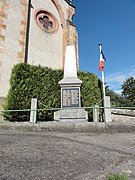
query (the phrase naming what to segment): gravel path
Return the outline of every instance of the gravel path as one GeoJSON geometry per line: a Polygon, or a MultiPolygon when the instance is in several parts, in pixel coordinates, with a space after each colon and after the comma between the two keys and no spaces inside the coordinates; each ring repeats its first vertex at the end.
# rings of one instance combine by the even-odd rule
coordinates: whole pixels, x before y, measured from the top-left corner
{"type": "Polygon", "coordinates": [[[127,174],[131,180],[135,180],[135,133],[118,133],[112,134],[102,133],[98,134],[92,133],[65,133],[43,132],[27,132],[8,130],[0,130],[0,180],[106,180],[109,173],[118,173],[127,174]]]}

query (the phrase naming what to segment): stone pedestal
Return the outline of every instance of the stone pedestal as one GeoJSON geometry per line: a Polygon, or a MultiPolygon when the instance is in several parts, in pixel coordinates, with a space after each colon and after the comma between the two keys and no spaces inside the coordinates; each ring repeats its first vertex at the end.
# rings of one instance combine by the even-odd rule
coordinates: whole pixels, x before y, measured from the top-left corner
{"type": "Polygon", "coordinates": [[[80,109],[62,109],[54,113],[54,119],[59,121],[66,122],[78,122],[87,121],[88,119],[88,113],[84,110],[86,109],[82,109],[82,108],[80,109]]]}
{"type": "Polygon", "coordinates": [[[88,119],[88,115],[87,111],[84,110],[86,109],[81,108],[80,90],[80,88],[82,81],[76,77],[74,78],[63,78],[59,83],[61,87],[61,107],[62,109],[54,113],[54,120],[56,120],[64,122],[74,122],[87,121],[88,119]]]}
{"type": "Polygon", "coordinates": [[[76,107],[76,108],[79,107],[77,108],[81,107],[80,91],[80,87],[82,83],[83,82],[76,77],[73,78],[73,77],[70,78],[64,78],[59,82],[61,89],[61,108],[65,108],[76,107]]]}

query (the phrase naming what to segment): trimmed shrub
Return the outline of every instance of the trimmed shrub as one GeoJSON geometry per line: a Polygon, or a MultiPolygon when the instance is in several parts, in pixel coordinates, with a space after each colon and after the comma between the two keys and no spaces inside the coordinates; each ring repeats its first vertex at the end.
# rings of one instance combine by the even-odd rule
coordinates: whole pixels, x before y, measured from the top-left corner
{"type": "MultiPolygon", "coordinates": [[[[10,89],[7,97],[5,106],[4,110],[15,110],[30,109],[31,105],[31,99],[33,98],[37,98],[38,100],[38,107],[39,109],[50,108],[60,108],[61,101],[60,100],[60,87],[58,83],[63,77],[63,71],[61,70],[53,70],[49,68],[45,67],[29,65],[30,64],[18,64],[16,65],[15,65],[12,71],[10,82],[10,89]]],[[[85,72],[78,72],[78,76],[83,82],[81,89],[82,106],[86,107],[91,106],[98,102],[100,99],[100,89],[98,86],[98,80],[97,76],[91,73],[85,72]]],[[[5,120],[14,121],[29,121],[29,117],[30,113],[29,111],[26,112],[22,111],[24,112],[18,111],[20,112],[5,112],[4,114],[5,120]]],[[[44,121],[53,120],[53,114],[54,112],[45,110],[47,111],[38,111],[38,121],[44,121]]],[[[92,118],[92,110],[88,110],[90,121],[92,118]]]]}
{"type": "MultiPolygon", "coordinates": [[[[82,80],[81,93],[82,103],[82,107],[91,107],[95,105],[95,104],[101,100],[101,93],[99,81],[96,75],[91,73],[87,72],[80,71],[78,74],[78,78],[82,80]]],[[[89,121],[92,121],[93,119],[93,110],[92,108],[90,109],[86,109],[88,112],[89,117],[89,121]]]]}

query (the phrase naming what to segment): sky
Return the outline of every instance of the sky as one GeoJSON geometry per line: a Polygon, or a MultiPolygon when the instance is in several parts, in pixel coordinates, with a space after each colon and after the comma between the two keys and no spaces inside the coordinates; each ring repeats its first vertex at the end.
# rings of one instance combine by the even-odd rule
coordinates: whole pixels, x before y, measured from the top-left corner
{"type": "Polygon", "coordinates": [[[98,70],[99,64],[99,48],[98,44],[102,43],[103,46],[102,49],[106,58],[104,71],[106,84],[115,92],[120,93],[121,91],[121,86],[126,79],[130,77],[135,77],[135,0],[73,0],[73,4],[76,8],[74,18],[73,16],[73,21],[76,26],[78,32],[79,48],[79,62],[80,70],[91,72],[97,75],[101,80],[101,71],[98,70]]]}

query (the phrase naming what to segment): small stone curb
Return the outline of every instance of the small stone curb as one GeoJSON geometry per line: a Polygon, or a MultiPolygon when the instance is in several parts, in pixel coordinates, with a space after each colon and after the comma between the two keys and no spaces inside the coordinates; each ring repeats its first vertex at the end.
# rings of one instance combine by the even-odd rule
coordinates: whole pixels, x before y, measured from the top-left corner
{"type": "Polygon", "coordinates": [[[82,122],[58,122],[52,121],[54,122],[39,122],[35,124],[34,124],[27,122],[13,122],[15,123],[9,122],[0,122],[0,129],[7,130],[15,130],[30,131],[34,131],[57,132],[93,132],[98,133],[102,132],[102,133],[106,132],[110,133],[117,132],[135,132],[135,123],[120,123],[116,122],[108,123],[104,123],[82,122]]]}

